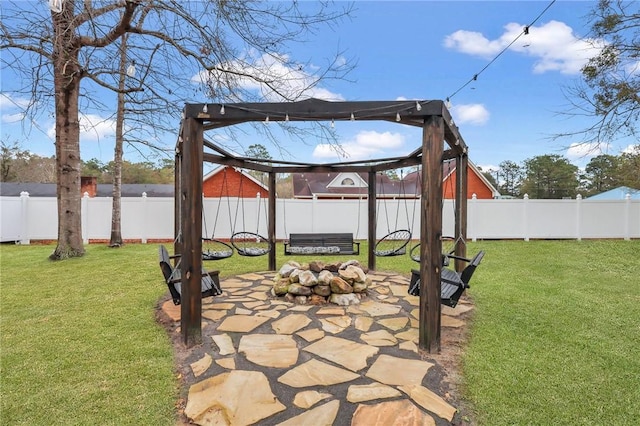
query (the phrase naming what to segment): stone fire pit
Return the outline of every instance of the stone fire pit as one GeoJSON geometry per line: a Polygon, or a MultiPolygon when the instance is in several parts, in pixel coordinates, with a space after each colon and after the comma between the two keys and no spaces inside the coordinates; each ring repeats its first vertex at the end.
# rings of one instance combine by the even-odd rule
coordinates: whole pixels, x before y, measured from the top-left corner
{"type": "Polygon", "coordinates": [[[283,265],[274,279],[274,285],[272,291],[275,296],[284,297],[287,301],[302,304],[309,304],[318,305],[330,302],[338,305],[345,306],[359,303],[362,298],[366,297],[367,289],[371,282],[366,273],[367,269],[356,260],[350,260],[346,262],[325,263],[321,261],[313,261],[302,265],[295,261],[290,261],[283,265]]]}

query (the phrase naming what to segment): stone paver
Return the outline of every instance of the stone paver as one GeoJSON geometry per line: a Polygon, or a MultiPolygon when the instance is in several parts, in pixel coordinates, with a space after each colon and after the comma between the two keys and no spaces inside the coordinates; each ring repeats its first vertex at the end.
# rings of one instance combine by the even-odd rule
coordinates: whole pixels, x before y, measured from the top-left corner
{"type": "Polygon", "coordinates": [[[252,316],[240,315],[234,315],[226,318],[218,327],[218,331],[241,332],[250,332],[263,323],[271,319],[267,317],[252,316]]]}
{"type": "Polygon", "coordinates": [[[342,383],[354,380],[361,376],[347,370],[313,359],[292,369],[277,379],[278,381],[287,385],[297,388],[315,386],[327,386],[335,384],[342,383]]]}
{"type": "Polygon", "coordinates": [[[390,401],[372,405],[359,404],[353,416],[351,426],[369,426],[373,425],[396,426],[435,426],[435,422],[432,417],[422,411],[408,400],[401,400],[397,401],[390,401]]]}
{"type": "Polygon", "coordinates": [[[312,409],[279,424],[281,426],[291,426],[314,425],[332,425],[338,413],[340,402],[336,399],[325,404],[312,409]]]}
{"type": "Polygon", "coordinates": [[[192,385],[189,392],[185,414],[198,424],[242,424],[247,425],[255,423],[287,408],[280,403],[271,390],[268,380],[262,372],[236,370],[221,374],[192,385]]]}
{"type": "Polygon", "coordinates": [[[406,393],[411,399],[424,408],[449,421],[451,421],[455,415],[456,409],[439,396],[425,387],[417,385],[411,386],[399,386],[399,389],[406,393]]]}
{"type": "Polygon", "coordinates": [[[316,391],[303,391],[296,394],[293,403],[297,407],[306,409],[311,407],[320,401],[332,397],[331,393],[323,393],[316,391]]]}
{"type": "Polygon", "coordinates": [[[256,334],[242,336],[237,352],[244,353],[247,359],[256,364],[267,367],[280,368],[290,367],[296,363],[298,358],[298,349],[296,343],[290,335],[256,334]]]}
{"type": "Polygon", "coordinates": [[[392,387],[376,382],[366,385],[352,385],[348,387],[347,400],[350,402],[355,403],[379,399],[392,398],[403,395],[399,391],[392,387]]]}
{"type": "MultiPolygon", "coordinates": [[[[187,363],[188,372],[193,378],[184,413],[194,424],[207,425],[281,424],[286,425],[444,425],[455,417],[457,409],[436,392],[445,392],[440,385],[432,391],[426,387],[427,374],[433,363],[422,360],[418,352],[418,338],[419,298],[406,294],[409,278],[377,272],[368,276],[372,283],[365,298],[359,304],[343,307],[335,305],[297,305],[271,295],[274,273],[247,274],[222,281],[223,295],[203,303],[203,332],[210,333],[209,349],[187,363]],[[343,407],[348,408],[348,414],[342,413],[343,407]]],[[[442,321],[443,333],[450,327],[464,326],[464,314],[473,309],[472,304],[460,303],[455,309],[442,306],[442,321]]],[[[161,308],[173,321],[179,321],[181,308],[168,301],[161,308]]]]}
{"type": "Polygon", "coordinates": [[[367,366],[367,360],[374,355],[378,353],[378,348],[337,337],[331,336],[326,336],[320,340],[304,348],[304,351],[310,352],[321,357],[353,371],[359,371],[367,366]]]}
{"type": "Polygon", "coordinates": [[[392,385],[417,385],[421,384],[423,379],[427,372],[434,364],[424,361],[401,358],[382,354],[378,357],[374,363],[369,369],[366,376],[385,384],[392,385]]]}

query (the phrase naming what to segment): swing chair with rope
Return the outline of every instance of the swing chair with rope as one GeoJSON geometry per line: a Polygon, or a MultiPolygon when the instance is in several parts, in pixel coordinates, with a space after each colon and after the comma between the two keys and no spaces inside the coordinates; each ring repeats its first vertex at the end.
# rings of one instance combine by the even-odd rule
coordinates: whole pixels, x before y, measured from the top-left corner
{"type": "MultiPolygon", "coordinates": [[[[400,188],[400,193],[404,202],[405,207],[406,221],[407,228],[399,228],[398,224],[400,215],[400,208],[401,200],[397,200],[396,207],[395,221],[394,230],[391,230],[389,219],[389,213],[387,207],[387,201],[385,195],[384,182],[381,182],[381,196],[385,214],[387,229],[387,234],[375,243],[374,252],[375,256],[384,257],[397,256],[406,254],[406,248],[411,240],[412,234],[411,227],[415,218],[415,210],[417,197],[414,196],[413,218],[409,218],[409,211],[404,182],[401,169],[400,188]]],[[[380,212],[380,207],[381,201],[378,199],[378,212],[380,212]]]]}
{"type": "MultiPolygon", "coordinates": [[[[462,236],[462,232],[458,232],[458,237],[456,238],[452,236],[441,236],[440,239],[442,242],[442,250],[443,266],[449,266],[449,257],[454,257],[455,250],[458,243],[460,240],[466,247],[466,242],[462,236]]],[[[410,249],[409,254],[410,258],[414,261],[420,263],[420,243],[418,243],[410,249]]],[[[445,185],[444,193],[453,193],[452,182],[451,178],[445,181],[445,185]]],[[[452,205],[453,211],[453,215],[455,215],[455,201],[452,205]]],[[[418,172],[418,182],[421,182],[420,170],[418,172]]],[[[444,196],[442,202],[444,206],[444,196]]]]}
{"type": "Polygon", "coordinates": [[[232,235],[230,241],[232,246],[240,256],[254,257],[266,255],[270,252],[272,245],[268,239],[259,234],[260,222],[260,210],[261,204],[264,204],[265,218],[267,214],[267,210],[266,202],[262,203],[262,199],[258,192],[256,214],[257,212],[256,223],[256,231],[254,232],[247,230],[245,218],[245,210],[243,192],[244,173],[240,170],[240,177],[239,192],[236,207],[236,212],[232,228],[232,235]],[[237,220],[240,207],[242,212],[242,231],[236,231],[237,220]]]}
{"type": "Polygon", "coordinates": [[[225,188],[226,190],[226,197],[229,214],[229,220],[231,225],[231,209],[229,197],[229,192],[227,180],[227,168],[226,165],[223,169],[223,176],[220,193],[220,198],[219,196],[211,237],[208,236],[206,217],[204,210],[203,211],[203,223],[204,233],[207,237],[202,237],[202,260],[219,260],[231,257],[233,254],[233,247],[229,244],[219,239],[215,239],[215,234],[225,188]]]}

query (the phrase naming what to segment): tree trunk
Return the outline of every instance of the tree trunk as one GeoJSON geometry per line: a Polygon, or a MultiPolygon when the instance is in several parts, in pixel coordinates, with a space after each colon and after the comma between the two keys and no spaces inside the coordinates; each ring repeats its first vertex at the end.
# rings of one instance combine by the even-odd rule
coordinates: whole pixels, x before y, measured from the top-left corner
{"type": "Polygon", "coordinates": [[[119,79],[119,91],[117,95],[116,130],[115,137],[114,160],[113,178],[112,199],[112,209],[111,232],[109,247],[120,247],[123,243],[121,229],[121,192],[124,130],[125,100],[124,95],[126,72],[127,35],[125,33],[122,37],[120,62],[119,67],[120,74],[119,79]]]}
{"type": "Polygon", "coordinates": [[[81,210],[81,165],[79,139],[80,132],[78,99],[82,71],[78,63],[78,52],[73,32],[68,30],[73,18],[73,7],[67,5],[62,12],[53,14],[54,30],[56,34],[53,53],[53,62],[56,116],[56,131],[55,142],[56,148],[57,176],[58,238],[56,250],[50,255],[50,259],[57,260],[81,256],[85,253],[82,237],[81,210]]]}

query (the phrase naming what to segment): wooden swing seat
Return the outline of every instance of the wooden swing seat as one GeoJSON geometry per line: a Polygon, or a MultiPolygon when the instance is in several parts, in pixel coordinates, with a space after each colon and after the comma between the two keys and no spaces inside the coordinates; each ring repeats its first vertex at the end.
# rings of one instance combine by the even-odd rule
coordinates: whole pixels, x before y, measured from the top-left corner
{"type": "MultiPolygon", "coordinates": [[[[180,268],[175,268],[172,266],[171,259],[175,259],[181,257],[178,255],[174,256],[170,256],[164,245],[159,245],[159,263],[166,283],[168,287],[175,305],[180,305],[181,301],[181,273],[180,268]]],[[[202,297],[213,297],[222,294],[219,278],[219,271],[206,271],[203,267],[201,282],[202,297]]]]}
{"type": "MultiPolygon", "coordinates": [[[[451,269],[444,267],[441,270],[441,304],[454,308],[457,304],[459,299],[466,289],[470,287],[469,283],[475,270],[480,263],[484,255],[484,251],[480,251],[471,259],[464,258],[452,255],[445,256],[463,260],[469,263],[462,272],[459,273],[451,269]]],[[[412,269],[412,276],[409,286],[408,293],[415,296],[419,296],[421,284],[420,274],[419,270],[412,269]]]]}

